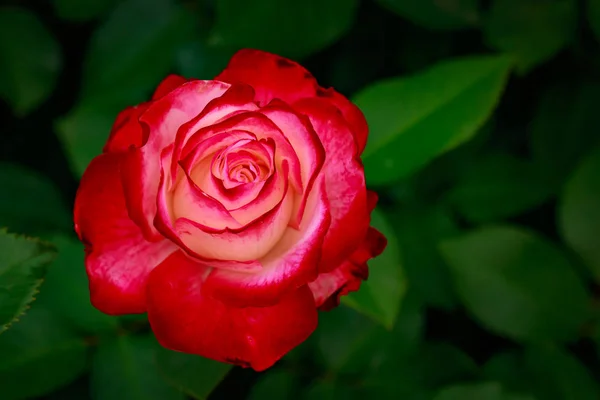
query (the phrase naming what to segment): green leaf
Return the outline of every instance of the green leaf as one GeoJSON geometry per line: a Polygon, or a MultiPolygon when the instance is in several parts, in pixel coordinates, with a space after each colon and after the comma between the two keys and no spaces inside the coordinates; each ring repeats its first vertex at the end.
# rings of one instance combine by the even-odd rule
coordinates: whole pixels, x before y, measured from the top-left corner
{"type": "Polygon", "coordinates": [[[351,387],[338,382],[327,381],[323,380],[324,381],[318,381],[314,383],[302,393],[301,399],[306,400],[335,400],[340,399],[355,400],[364,399],[365,397],[362,392],[361,388],[351,387]]]}
{"type": "Polygon", "coordinates": [[[298,376],[286,370],[269,370],[266,372],[262,373],[258,381],[252,388],[248,400],[263,400],[267,399],[274,400],[288,400],[295,396],[295,395],[301,387],[298,376]]]}
{"type": "Polygon", "coordinates": [[[3,400],[15,400],[38,397],[64,386],[73,381],[85,371],[87,355],[87,346],[83,339],[79,338],[62,324],[60,320],[48,311],[41,308],[34,307],[23,319],[0,337],[0,384],[3,400]]]}
{"type": "Polygon", "coordinates": [[[423,72],[411,76],[380,81],[366,88],[355,96],[354,100],[365,115],[370,127],[370,137],[363,156],[368,183],[372,185],[388,184],[413,173],[437,156],[470,139],[484,123],[495,107],[502,93],[511,65],[511,60],[504,56],[473,56],[440,63],[423,72]]]}
{"type": "Polygon", "coordinates": [[[0,211],[0,227],[6,227],[15,232],[37,235],[53,231],[68,231],[72,230],[71,216],[68,212],[64,201],[56,187],[45,177],[33,170],[14,164],[0,162],[0,211]]]}
{"type": "Polygon", "coordinates": [[[210,43],[216,45],[235,48],[257,48],[293,58],[302,58],[334,43],[348,31],[352,25],[358,8],[358,0],[306,0],[302,1],[292,0],[257,0],[250,2],[243,0],[219,0],[216,5],[216,20],[210,43]]]}
{"type": "Polygon", "coordinates": [[[600,146],[584,158],[567,184],[560,200],[559,213],[559,223],[561,234],[568,245],[577,252],[592,272],[597,282],[600,282],[600,247],[597,240],[600,233],[600,146]]]}
{"type": "Polygon", "coordinates": [[[93,158],[100,154],[118,114],[123,107],[117,100],[117,104],[109,104],[93,99],[87,99],[85,102],[80,104],[70,111],[68,115],[56,121],[55,128],[70,162],[71,168],[78,176],[81,176],[93,158]]]}
{"type": "Polygon", "coordinates": [[[548,60],[570,43],[574,35],[577,21],[577,9],[575,0],[556,0],[550,1],[528,0],[494,0],[484,28],[485,38],[490,46],[504,52],[514,54],[516,61],[516,68],[521,73],[525,73],[540,64],[548,60]]]}
{"type": "Polygon", "coordinates": [[[543,178],[534,164],[525,160],[503,153],[482,154],[482,155],[473,160],[471,167],[465,170],[447,196],[447,201],[464,217],[470,222],[481,223],[501,220],[522,213],[539,205],[550,198],[553,193],[554,186],[543,178]]]}
{"type": "Polygon", "coordinates": [[[587,8],[585,9],[586,13],[589,24],[596,38],[596,40],[600,41],[600,0],[587,0],[586,3],[587,8]]]}
{"type": "Polygon", "coordinates": [[[446,388],[440,391],[434,398],[434,400],[536,400],[532,397],[526,396],[509,394],[504,391],[500,384],[493,382],[481,383],[457,385],[446,388]]]}
{"type": "Polygon", "coordinates": [[[550,243],[533,233],[516,227],[497,226],[478,229],[460,237],[443,241],[441,245],[442,253],[452,270],[457,291],[469,311],[487,328],[497,333],[519,340],[547,339],[552,340],[571,340],[578,336],[579,329],[590,315],[588,292],[566,255],[550,243]]]}
{"type": "Polygon", "coordinates": [[[89,284],[84,265],[84,246],[77,240],[62,236],[55,236],[51,240],[58,250],[58,256],[51,265],[46,277],[42,292],[38,298],[38,302],[70,322],[75,327],[85,332],[93,333],[111,330],[116,330],[118,326],[117,319],[102,313],[92,306],[90,300],[89,284]]]}
{"type": "Polygon", "coordinates": [[[582,82],[567,82],[553,85],[544,92],[530,127],[531,148],[533,159],[544,178],[552,182],[559,188],[571,174],[579,161],[596,144],[600,143],[600,139],[597,133],[600,129],[600,118],[594,105],[598,99],[600,91],[600,85],[590,81],[582,82]]]}
{"type": "Polygon", "coordinates": [[[176,55],[176,69],[179,74],[186,77],[193,77],[199,79],[211,79],[219,74],[227,65],[231,57],[235,52],[230,49],[211,46],[201,40],[195,40],[180,47],[176,55]]]}
{"type": "Polygon", "coordinates": [[[53,36],[40,21],[36,15],[24,9],[7,7],[1,7],[0,12],[0,60],[0,97],[10,104],[15,114],[22,117],[40,105],[53,92],[62,63],[62,58],[59,46],[53,36]]]}
{"type": "Polygon", "coordinates": [[[385,235],[388,241],[387,247],[381,255],[369,261],[369,278],[361,284],[360,290],[343,297],[341,301],[347,305],[383,324],[388,329],[392,329],[403,297],[406,290],[406,284],[398,244],[393,231],[389,225],[384,215],[377,210],[372,213],[371,225],[385,235]]]}
{"type": "Polygon", "coordinates": [[[109,341],[101,343],[97,350],[92,363],[91,380],[91,389],[94,399],[99,400],[127,399],[132,400],[174,400],[185,400],[185,395],[169,385],[162,379],[159,373],[155,357],[155,349],[159,346],[152,335],[146,336],[119,336],[109,341]]]}
{"type": "Polygon", "coordinates": [[[112,7],[121,0],[88,0],[84,2],[77,0],[53,0],[52,3],[56,13],[61,19],[77,22],[82,22],[91,20],[102,16],[108,12],[112,7]]]}
{"type": "Polygon", "coordinates": [[[406,277],[411,289],[429,305],[446,309],[452,309],[458,302],[455,292],[450,279],[450,272],[440,255],[437,245],[440,240],[455,235],[459,230],[446,211],[439,207],[431,207],[420,205],[406,205],[402,207],[397,207],[391,216],[401,250],[403,262],[406,273],[406,277]]]}
{"type": "Polygon", "coordinates": [[[477,0],[447,0],[443,1],[429,0],[378,0],[380,4],[401,16],[423,27],[436,30],[452,30],[468,28],[472,28],[478,24],[480,19],[477,0]]]}
{"type": "Polygon", "coordinates": [[[84,103],[88,103],[86,97],[108,97],[121,103],[123,107],[146,100],[150,93],[167,74],[174,63],[175,55],[178,46],[184,43],[194,30],[193,17],[173,0],[155,0],[150,8],[146,0],[125,0],[116,7],[92,36],[84,64],[83,79],[83,91],[84,103]]]}
{"type": "Polygon", "coordinates": [[[486,378],[490,380],[501,382],[506,389],[517,393],[528,393],[532,392],[533,382],[533,377],[530,371],[526,367],[521,353],[516,351],[497,353],[483,365],[483,373],[486,378]]]}
{"type": "Polygon", "coordinates": [[[195,399],[201,400],[206,399],[211,392],[223,379],[232,367],[230,364],[221,363],[216,361],[195,355],[177,352],[160,347],[157,350],[157,362],[162,376],[172,385],[195,399]]]}
{"type": "Polygon", "coordinates": [[[36,240],[10,234],[0,229],[0,252],[1,256],[0,263],[0,333],[6,330],[13,321],[26,311],[36,295],[46,273],[47,266],[55,256],[54,248],[50,245],[36,240]]]}

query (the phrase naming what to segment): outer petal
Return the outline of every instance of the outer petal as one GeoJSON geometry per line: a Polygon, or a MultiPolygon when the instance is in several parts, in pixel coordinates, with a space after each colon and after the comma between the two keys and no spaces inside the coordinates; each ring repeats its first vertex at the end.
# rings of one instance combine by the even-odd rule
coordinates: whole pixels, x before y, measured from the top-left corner
{"type": "Polygon", "coordinates": [[[320,274],[317,279],[308,284],[314,296],[316,305],[323,310],[327,310],[335,307],[339,305],[340,297],[347,294],[352,291],[356,291],[360,288],[361,281],[368,279],[368,270],[367,261],[379,255],[385,248],[387,241],[383,235],[373,228],[369,228],[367,236],[359,248],[353,253],[351,257],[331,272],[320,274]]]}
{"type": "Polygon", "coordinates": [[[93,160],[84,174],[76,197],[74,214],[75,228],[80,238],[86,245],[86,257],[85,262],[90,284],[91,302],[97,308],[109,315],[146,312],[145,293],[146,280],[150,271],[177,248],[167,240],[150,244],[144,239],[140,230],[128,217],[120,179],[119,170],[123,154],[104,154],[93,160]]]}
{"type": "Polygon", "coordinates": [[[173,74],[168,76],[159,84],[152,97],[152,100],[155,100],[166,95],[167,94],[188,81],[187,79],[178,75],[173,74]]]}
{"type": "Polygon", "coordinates": [[[114,123],[108,140],[103,149],[103,153],[108,153],[126,151],[132,146],[137,148],[141,146],[144,140],[144,134],[141,126],[139,122],[139,116],[148,108],[148,103],[144,103],[133,107],[129,107],[119,113],[114,123]]]}
{"type": "Polygon", "coordinates": [[[361,155],[366,145],[368,133],[368,124],[363,114],[357,106],[350,102],[347,98],[336,91],[332,88],[326,89],[319,88],[316,95],[327,100],[338,109],[339,109],[352,130],[356,139],[358,153],[361,155]]]}
{"type": "Polygon", "coordinates": [[[308,117],[325,148],[326,158],[322,173],[325,177],[327,195],[331,208],[331,225],[324,241],[320,272],[328,272],[342,263],[361,242],[365,236],[370,220],[369,212],[367,204],[367,194],[363,167],[357,156],[357,150],[353,134],[340,112],[327,101],[320,98],[302,100],[295,104],[295,109],[308,117]]]}
{"type": "Polygon", "coordinates": [[[202,280],[209,270],[190,259],[181,252],[176,252],[151,273],[148,284],[148,314],[150,323],[159,342],[164,346],[173,350],[196,354],[216,360],[235,364],[261,371],[268,368],[289,351],[304,341],[316,328],[318,320],[316,309],[310,290],[305,286],[281,298],[278,303],[268,307],[231,307],[207,295],[204,290],[202,280]]]}
{"type": "Polygon", "coordinates": [[[307,204],[306,213],[310,218],[304,218],[298,230],[288,227],[279,241],[267,255],[259,260],[263,270],[253,273],[245,273],[222,269],[214,269],[207,278],[205,285],[207,291],[227,304],[238,306],[269,306],[277,303],[282,296],[315,279],[317,275],[322,243],[330,223],[329,206],[326,199],[322,182],[317,182],[307,204]]]}
{"type": "Polygon", "coordinates": [[[287,103],[292,103],[302,98],[315,96],[318,85],[314,77],[304,68],[297,63],[277,55],[258,50],[244,49],[239,51],[233,56],[225,70],[220,73],[215,79],[231,83],[244,83],[253,87],[255,91],[255,99],[262,106],[277,98],[287,103]]]}
{"type": "Polygon", "coordinates": [[[153,225],[153,220],[156,213],[156,198],[160,176],[160,159],[162,150],[174,142],[176,133],[179,127],[199,114],[211,100],[223,94],[227,90],[228,85],[213,81],[190,81],[152,102],[147,109],[140,117],[140,121],[146,128],[146,141],[140,148],[133,149],[128,153],[122,175],[126,199],[130,217],[141,227],[145,237],[151,240],[160,240],[161,236],[153,225]]]}

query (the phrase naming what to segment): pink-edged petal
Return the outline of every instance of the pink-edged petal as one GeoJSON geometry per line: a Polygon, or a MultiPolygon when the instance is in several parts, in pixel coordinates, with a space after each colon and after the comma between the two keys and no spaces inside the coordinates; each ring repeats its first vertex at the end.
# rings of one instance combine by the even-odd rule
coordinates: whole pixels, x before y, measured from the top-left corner
{"type": "Polygon", "coordinates": [[[148,317],[155,336],[161,345],[172,350],[195,354],[215,360],[252,368],[258,371],[266,370],[287,353],[308,338],[317,326],[318,318],[313,298],[306,285],[280,298],[277,303],[269,307],[231,307],[211,297],[205,293],[202,281],[210,269],[197,264],[179,251],[170,257],[154,270],[149,278],[147,294],[148,304],[148,317]]]}
{"type": "Polygon", "coordinates": [[[189,80],[179,75],[172,74],[168,76],[159,84],[152,97],[152,100],[155,100],[166,95],[189,80]]]}
{"type": "Polygon", "coordinates": [[[233,271],[215,268],[207,278],[205,285],[207,291],[228,304],[240,306],[266,306],[274,304],[284,295],[313,280],[317,277],[319,260],[321,253],[321,246],[330,222],[329,206],[321,182],[318,182],[313,190],[306,207],[305,217],[300,225],[299,230],[288,227],[279,241],[267,255],[259,260],[262,266],[262,271],[250,274],[245,274],[233,271]]]}
{"type": "Polygon", "coordinates": [[[368,125],[365,117],[361,110],[343,95],[331,88],[326,89],[319,88],[316,95],[327,100],[338,109],[339,109],[345,119],[352,130],[356,141],[358,154],[362,154],[367,142],[368,132],[368,125]]]}
{"type": "Polygon", "coordinates": [[[323,252],[320,267],[320,272],[327,272],[336,267],[348,257],[361,242],[365,235],[369,225],[370,217],[367,202],[367,193],[363,166],[358,158],[354,136],[347,123],[339,111],[325,100],[320,98],[302,100],[295,104],[294,108],[308,117],[325,148],[326,158],[321,174],[325,176],[326,191],[331,208],[331,225],[323,243],[323,252]]]}
{"type": "Polygon", "coordinates": [[[262,109],[261,112],[277,125],[284,135],[289,141],[300,161],[303,190],[303,195],[302,200],[297,203],[297,209],[294,214],[294,225],[297,226],[302,218],[307,199],[313,184],[325,161],[325,151],[319,137],[311,125],[309,119],[305,116],[297,114],[290,108],[286,105],[278,101],[272,101],[269,106],[262,109]]]}
{"type": "Polygon", "coordinates": [[[103,153],[109,153],[126,151],[131,147],[139,147],[143,144],[144,138],[144,133],[139,122],[139,116],[148,108],[148,103],[143,103],[133,107],[128,107],[119,113],[114,123],[108,140],[103,149],[103,153]]]}
{"type": "Polygon", "coordinates": [[[142,229],[145,237],[149,240],[160,240],[161,236],[153,225],[153,220],[156,214],[156,198],[160,176],[160,159],[162,150],[173,143],[179,127],[199,114],[211,100],[223,94],[229,86],[223,83],[212,81],[202,81],[194,80],[183,84],[152,102],[139,119],[147,133],[145,143],[140,148],[129,150],[122,172],[122,176],[129,215],[142,229]]]}
{"type": "Polygon", "coordinates": [[[295,62],[277,55],[254,49],[243,49],[234,54],[228,65],[215,79],[231,83],[244,83],[253,87],[255,91],[255,98],[261,106],[276,98],[280,99],[287,103],[291,103],[302,98],[315,96],[318,86],[314,77],[304,68],[295,62]]]}
{"type": "Polygon", "coordinates": [[[178,237],[184,244],[195,253],[206,259],[215,259],[239,261],[251,261],[259,259],[271,251],[286,230],[292,212],[294,201],[293,192],[289,191],[286,186],[285,195],[272,210],[259,216],[258,218],[239,228],[216,229],[211,226],[201,225],[196,219],[192,220],[184,218],[180,218],[175,221],[174,227],[178,237]]]}
{"type": "Polygon", "coordinates": [[[134,313],[146,312],[145,287],[148,273],[169,255],[176,250],[176,246],[167,240],[151,243],[145,240],[140,229],[128,218],[119,172],[121,165],[122,153],[100,155],[92,161],[82,177],[75,201],[74,220],[77,233],[86,246],[85,264],[90,283],[91,303],[100,310],[111,315],[134,313]]]}
{"type": "Polygon", "coordinates": [[[354,291],[358,290],[362,281],[368,278],[368,270],[367,261],[381,254],[385,248],[387,241],[385,237],[379,232],[373,228],[369,228],[367,235],[360,247],[345,261],[331,272],[322,273],[313,281],[308,284],[314,296],[315,302],[318,307],[323,310],[328,310],[339,305],[340,297],[354,291]]]}

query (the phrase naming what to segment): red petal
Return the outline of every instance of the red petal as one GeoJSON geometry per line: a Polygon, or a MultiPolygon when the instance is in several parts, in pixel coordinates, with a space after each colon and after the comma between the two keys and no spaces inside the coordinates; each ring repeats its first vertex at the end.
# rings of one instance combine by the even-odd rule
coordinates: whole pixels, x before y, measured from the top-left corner
{"type": "Polygon", "coordinates": [[[239,51],[233,56],[225,70],[220,73],[215,79],[231,83],[244,83],[253,87],[255,91],[255,98],[261,106],[265,105],[275,98],[282,100],[287,103],[292,103],[302,98],[315,96],[318,85],[314,77],[304,68],[297,63],[277,55],[258,50],[244,49],[239,51]]]}
{"type": "Polygon", "coordinates": [[[152,97],[152,100],[155,100],[166,95],[167,94],[188,81],[186,78],[173,74],[168,76],[159,84],[152,97]]]}
{"type": "Polygon", "coordinates": [[[275,247],[263,258],[259,260],[262,267],[260,271],[253,273],[244,273],[222,269],[214,269],[206,280],[206,290],[227,304],[239,306],[265,306],[275,304],[281,296],[315,279],[318,273],[318,266],[322,243],[330,223],[329,206],[320,181],[313,190],[306,207],[306,215],[311,218],[304,218],[298,230],[288,227],[275,247]]]}
{"type": "Polygon", "coordinates": [[[317,96],[327,100],[338,109],[339,109],[352,130],[357,144],[358,154],[362,154],[367,142],[368,132],[368,124],[361,110],[351,102],[344,96],[339,93],[332,88],[325,90],[320,88],[317,93],[317,96]]]}
{"type": "Polygon", "coordinates": [[[319,278],[308,284],[314,296],[316,305],[325,311],[339,305],[340,297],[354,291],[358,290],[362,280],[368,279],[368,270],[367,261],[379,255],[385,248],[387,241],[383,235],[373,228],[369,228],[367,236],[359,248],[354,252],[350,258],[342,263],[339,267],[328,273],[322,273],[317,277],[319,278]]]}
{"type": "Polygon", "coordinates": [[[157,339],[163,346],[173,350],[195,354],[223,362],[231,363],[261,371],[267,369],[288,352],[308,338],[317,326],[318,318],[311,292],[304,286],[283,297],[275,304],[269,307],[231,307],[207,295],[203,289],[202,279],[209,269],[193,262],[181,252],[176,252],[151,273],[148,283],[148,317],[157,339]]]}
{"type": "Polygon", "coordinates": [[[322,173],[325,177],[327,195],[331,208],[331,224],[323,245],[323,252],[320,267],[320,272],[327,272],[338,266],[352,253],[365,237],[370,220],[370,211],[367,204],[367,194],[363,166],[358,158],[353,134],[339,111],[325,100],[320,98],[300,100],[294,108],[308,117],[325,148],[326,158],[322,173]]]}
{"type": "Polygon", "coordinates": [[[86,245],[86,258],[85,262],[90,284],[91,301],[96,308],[108,314],[141,313],[146,311],[145,296],[145,284],[150,271],[177,248],[167,240],[155,243],[148,243],[143,237],[140,229],[128,218],[119,172],[122,154],[104,154],[94,159],[88,167],[81,180],[75,202],[74,219],[77,232],[80,238],[86,245]]]}
{"type": "Polygon", "coordinates": [[[147,132],[147,141],[142,147],[132,150],[128,153],[122,176],[129,215],[142,229],[145,237],[150,240],[160,240],[161,236],[153,225],[153,220],[156,214],[156,199],[160,177],[160,159],[162,150],[173,143],[178,129],[182,125],[198,115],[211,100],[221,95],[227,90],[228,86],[219,82],[198,80],[185,83],[174,90],[152,102],[140,118],[140,122],[144,125],[147,132]]]}
{"type": "Polygon", "coordinates": [[[147,108],[149,103],[144,103],[133,107],[129,107],[119,113],[114,123],[108,140],[103,149],[104,153],[127,151],[131,146],[135,147],[139,147],[143,144],[144,138],[144,133],[139,122],[139,117],[147,108]]]}

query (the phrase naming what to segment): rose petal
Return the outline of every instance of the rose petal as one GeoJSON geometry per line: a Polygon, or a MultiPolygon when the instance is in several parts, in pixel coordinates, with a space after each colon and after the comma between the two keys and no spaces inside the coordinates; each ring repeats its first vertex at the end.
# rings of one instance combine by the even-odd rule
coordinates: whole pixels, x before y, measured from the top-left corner
{"type": "Polygon", "coordinates": [[[319,274],[316,280],[309,283],[309,286],[314,296],[315,302],[318,307],[323,310],[328,310],[339,305],[340,297],[354,291],[358,290],[362,281],[368,279],[368,270],[367,261],[381,254],[385,248],[387,241],[383,235],[373,228],[369,228],[367,236],[359,248],[353,253],[349,259],[345,261],[333,271],[319,274]]]}
{"type": "Polygon", "coordinates": [[[358,154],[362,154],[367,142],[368,132],[368,125],[364,115],[357,106],[356,106],[345,97],[332,88],[324,89],[320,88],[317,92],[317,96],[327,100],[338,109],[339,109],[345,119],[352,130],[356,141],[358,154]]]}
{"type": "Polygon", "coordinates": [[[231,363],[261,371],[270,367],[285,354],[308,338],[317,326],[318,318],[311,292],[304,286],[283,297],[275,304],[269,307],[249,307],[237,308],[229,306],[207,295],[204,291],[202,280],[209,269],[195,263],[180,252],[176,252],[151,273],[148,284],[148,317],[155,335],[160,344],[172,350],[195,354],[223,362],[231,363]]]}
{"type": "Polygon", "coordinates": [[[342,263],[354,250],[361,242],[365,236],[369,225],[370,215],[367,204],[367,195],[363,165],[357,157],[356,145],[353,134],[339,111],[325,100],[318,98],[302,100],[295,104],[295,109],[308,117],[320,138],[325,148],[326,158],[322,173],[325,177],[327,195],[331,208],[331,224],[323,245],[323,251],[320,267],[320,272],[328,272],[342,263]]]}
{"type": "Polygon", "coordinates": [[[154,243],[146,242],[140,229],[128,217],[120,179],[120,167],[123,154],[102,154],[93,160],[82,177],[75,201],[74,218],[77,233],[86,246],[85,264],[90,282],[91,303],[100,310],[111,315],[134,313],[146,312],[145,293],[145,284],[150,271],[176,249],[175,245],[166,240],[154,243]]]}
{"type": "Polygon", "coordinates": [[[140,117],[140,121],[147,131],[147,139],[143,146],[129,151],[122,172],[125,195],[130,217],[141,227],[145,237],[149,240],[160,240],[161,236],[153,225],[153,220],[156,214],[156,198],[160,176],[159,160],[163,149],[173,143],[177,131],[181,125],[198,115],[211,100],[223,94],[230,87],[223,83],[212,81],[195,81],[187,82],[152,102],[147,109],[140,117]]]}
{"type": "Polygon", "coordinates": [[[140,147],[144,140],[144,133],[139,122],[139,116],[148,108],[148,103],[144,103],[133,107],[127,107],[126,109],[119,113],[114,123],[108,140],[103,149],[103,153],[108,153],[126,151],[132,146],[136,147],[140,147]]]}
{"type": "Polygon", "coordinates": [[[155,100],[166,95],[188,81],[189,80],[176,74],[171,74],[164,79],[158,86],[155,91],[152,97],[152,100],[155,100]]]}
{"type": "Polygon", "coordinates": [[[289,292],[316,278],[318,273],[318,266],[322,243],[330,222],[329,205],[327,201],[322,183],[317,182],[307,203],[306,212],[312,218],[304,218],[298,230],[288,227],[277,244],[265,257],[259,260],[262,266],[262,271],[250,274],[246,274],[234,271],[215,268],[207,278],[205,284],[206,290],[227,304],[242,306],[268,306],[276,303],[280,297],[289,292]]]}
{"type": "Polygon", "coordinates": [[[314,77],[304,68],[295,62],[277,55],[258,50],[248,49],[243,49],[234,54],[228,65],[215,79],[231,83],[244,83],[253,87],[255,91],[255,99],[262,106],[277,98],[287,103],[292,103],[302,98],[315,96],[318,85],[314,77]]]}

